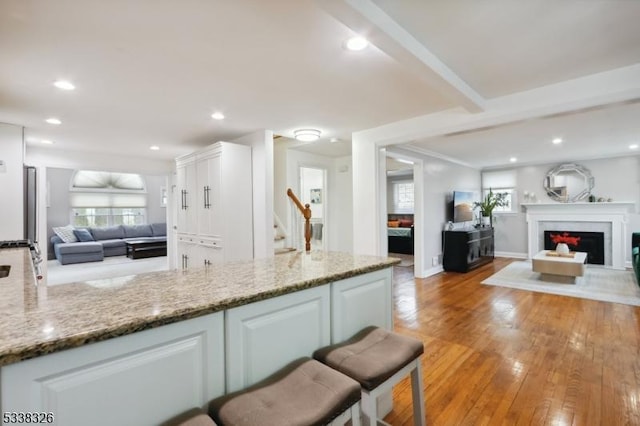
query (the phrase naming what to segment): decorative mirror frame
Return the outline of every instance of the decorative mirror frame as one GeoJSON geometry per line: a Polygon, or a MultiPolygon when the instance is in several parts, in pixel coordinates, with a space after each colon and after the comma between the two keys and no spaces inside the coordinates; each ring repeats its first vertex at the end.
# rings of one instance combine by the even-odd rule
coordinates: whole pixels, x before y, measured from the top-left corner
{"type": "Polygon", "coordinates": [[[564,163],[550,169],[545,177],[543,185],[546,192],[549,197],[556,201],[568,203],[577,202],[583,200],[589,196],[594,186],[594,178],[589,170],[583,166],[573,163],[564,163]],[[551,186],[554,177],[563,172],[574,172],[583,176],[585,180],[585,187],[577,194],[571,197],[564,195],[558,191],[558,188],[551,186]]]}

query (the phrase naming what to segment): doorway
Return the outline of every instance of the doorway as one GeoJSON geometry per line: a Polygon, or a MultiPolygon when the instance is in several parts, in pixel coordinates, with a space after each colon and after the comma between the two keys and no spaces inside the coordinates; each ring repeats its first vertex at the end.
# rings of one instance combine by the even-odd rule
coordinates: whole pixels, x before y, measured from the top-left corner
{"type": "MultiPolygon", "coordinates": [[[[300,196],[302,204],[309,204],[312,212],[311,221],[312,230],[311,235],[311,250],[326,250],[328,246],[327,241],[327,208],[328,204],[327,181],[327,169],[316,167],[299,166],[300,188],[300,196]]],[[[304,235],[304,229],[302,229],[299,235],[304,235]]],[[[305,221],[301,221],[303,228],[305,221]]]]}

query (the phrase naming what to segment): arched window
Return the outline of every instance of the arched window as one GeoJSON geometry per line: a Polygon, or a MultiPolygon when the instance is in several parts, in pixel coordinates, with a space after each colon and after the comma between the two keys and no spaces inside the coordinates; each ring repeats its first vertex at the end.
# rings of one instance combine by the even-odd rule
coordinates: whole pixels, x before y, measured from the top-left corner
{"type": "Polygon", "coordinates": [[[138,174],[80,170],[74,173],[70,183],[71,224],[78,227],[87,226],[110,226],[122,224],[130,225],[146,223],[146,204],[147,198],[144,178],[138,174]]]}

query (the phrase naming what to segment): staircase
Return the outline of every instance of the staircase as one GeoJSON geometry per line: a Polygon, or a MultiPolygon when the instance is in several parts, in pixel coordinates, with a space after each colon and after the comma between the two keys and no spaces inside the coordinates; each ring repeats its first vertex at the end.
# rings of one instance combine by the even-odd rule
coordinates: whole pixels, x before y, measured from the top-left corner
{"type": "Polygon", "coordinates": [[[287,247],[287,240],[286,231],[280,224],[279,226],[280,221],[274,213],[274,228],[274,254],[278,255],[279,254],[287,253],[296,250],[292,247],[287,247]]]}

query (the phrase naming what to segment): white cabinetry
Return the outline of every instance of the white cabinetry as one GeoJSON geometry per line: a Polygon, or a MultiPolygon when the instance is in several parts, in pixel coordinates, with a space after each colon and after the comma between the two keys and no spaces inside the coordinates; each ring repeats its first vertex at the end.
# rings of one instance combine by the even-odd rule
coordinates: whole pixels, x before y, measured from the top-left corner
{"type": "Polygon", "coordinates": [[[2,367],[2,410],[17,412],[52,412],[57,425],[72,426],[129,425],[133,426],[156,425],[190,408],[203,406],[210,400],[224,393],[224,336],[223,313],[221,312],[60,352],[2,367]]]}
{"type": "Polygon", "coordinates": [[[265,378],[295,359],[305,356],[311,356],[313,351],[330,343],[330,285],[322,286],[246,305],[226,311],[226,321],[227,391],[231,392],[244,388],[265,378]]]}
{"type": "Polygon", "coordinates": [[[196,198],[196,181],[197,183],[195,156],[191,155],[183,158],[176,168],[176,172],[178,191],[178,202],[179,206],[177,218],[177,224],[179,232],[186,234],[197,234],[196,209],[194,205],[196,198]]]}
{"type": "Polygon", "coordinates": [[[389,330],[393,330],[392,269],[388,269],[377,271],[332,283],[332,343],[339,343],[351,337],[363,328],[373,325],[389,330]]]}
{"type": "Polygon", "coordinates": [[[176,159],[177,183],[179,200],[178,227],[178,265],[183,268],[206,265],[210,263],[233,260],[244,260],[253,258],[253,237],[251,147],[225,142],[218,142],[200,151],[176,159]]]}

